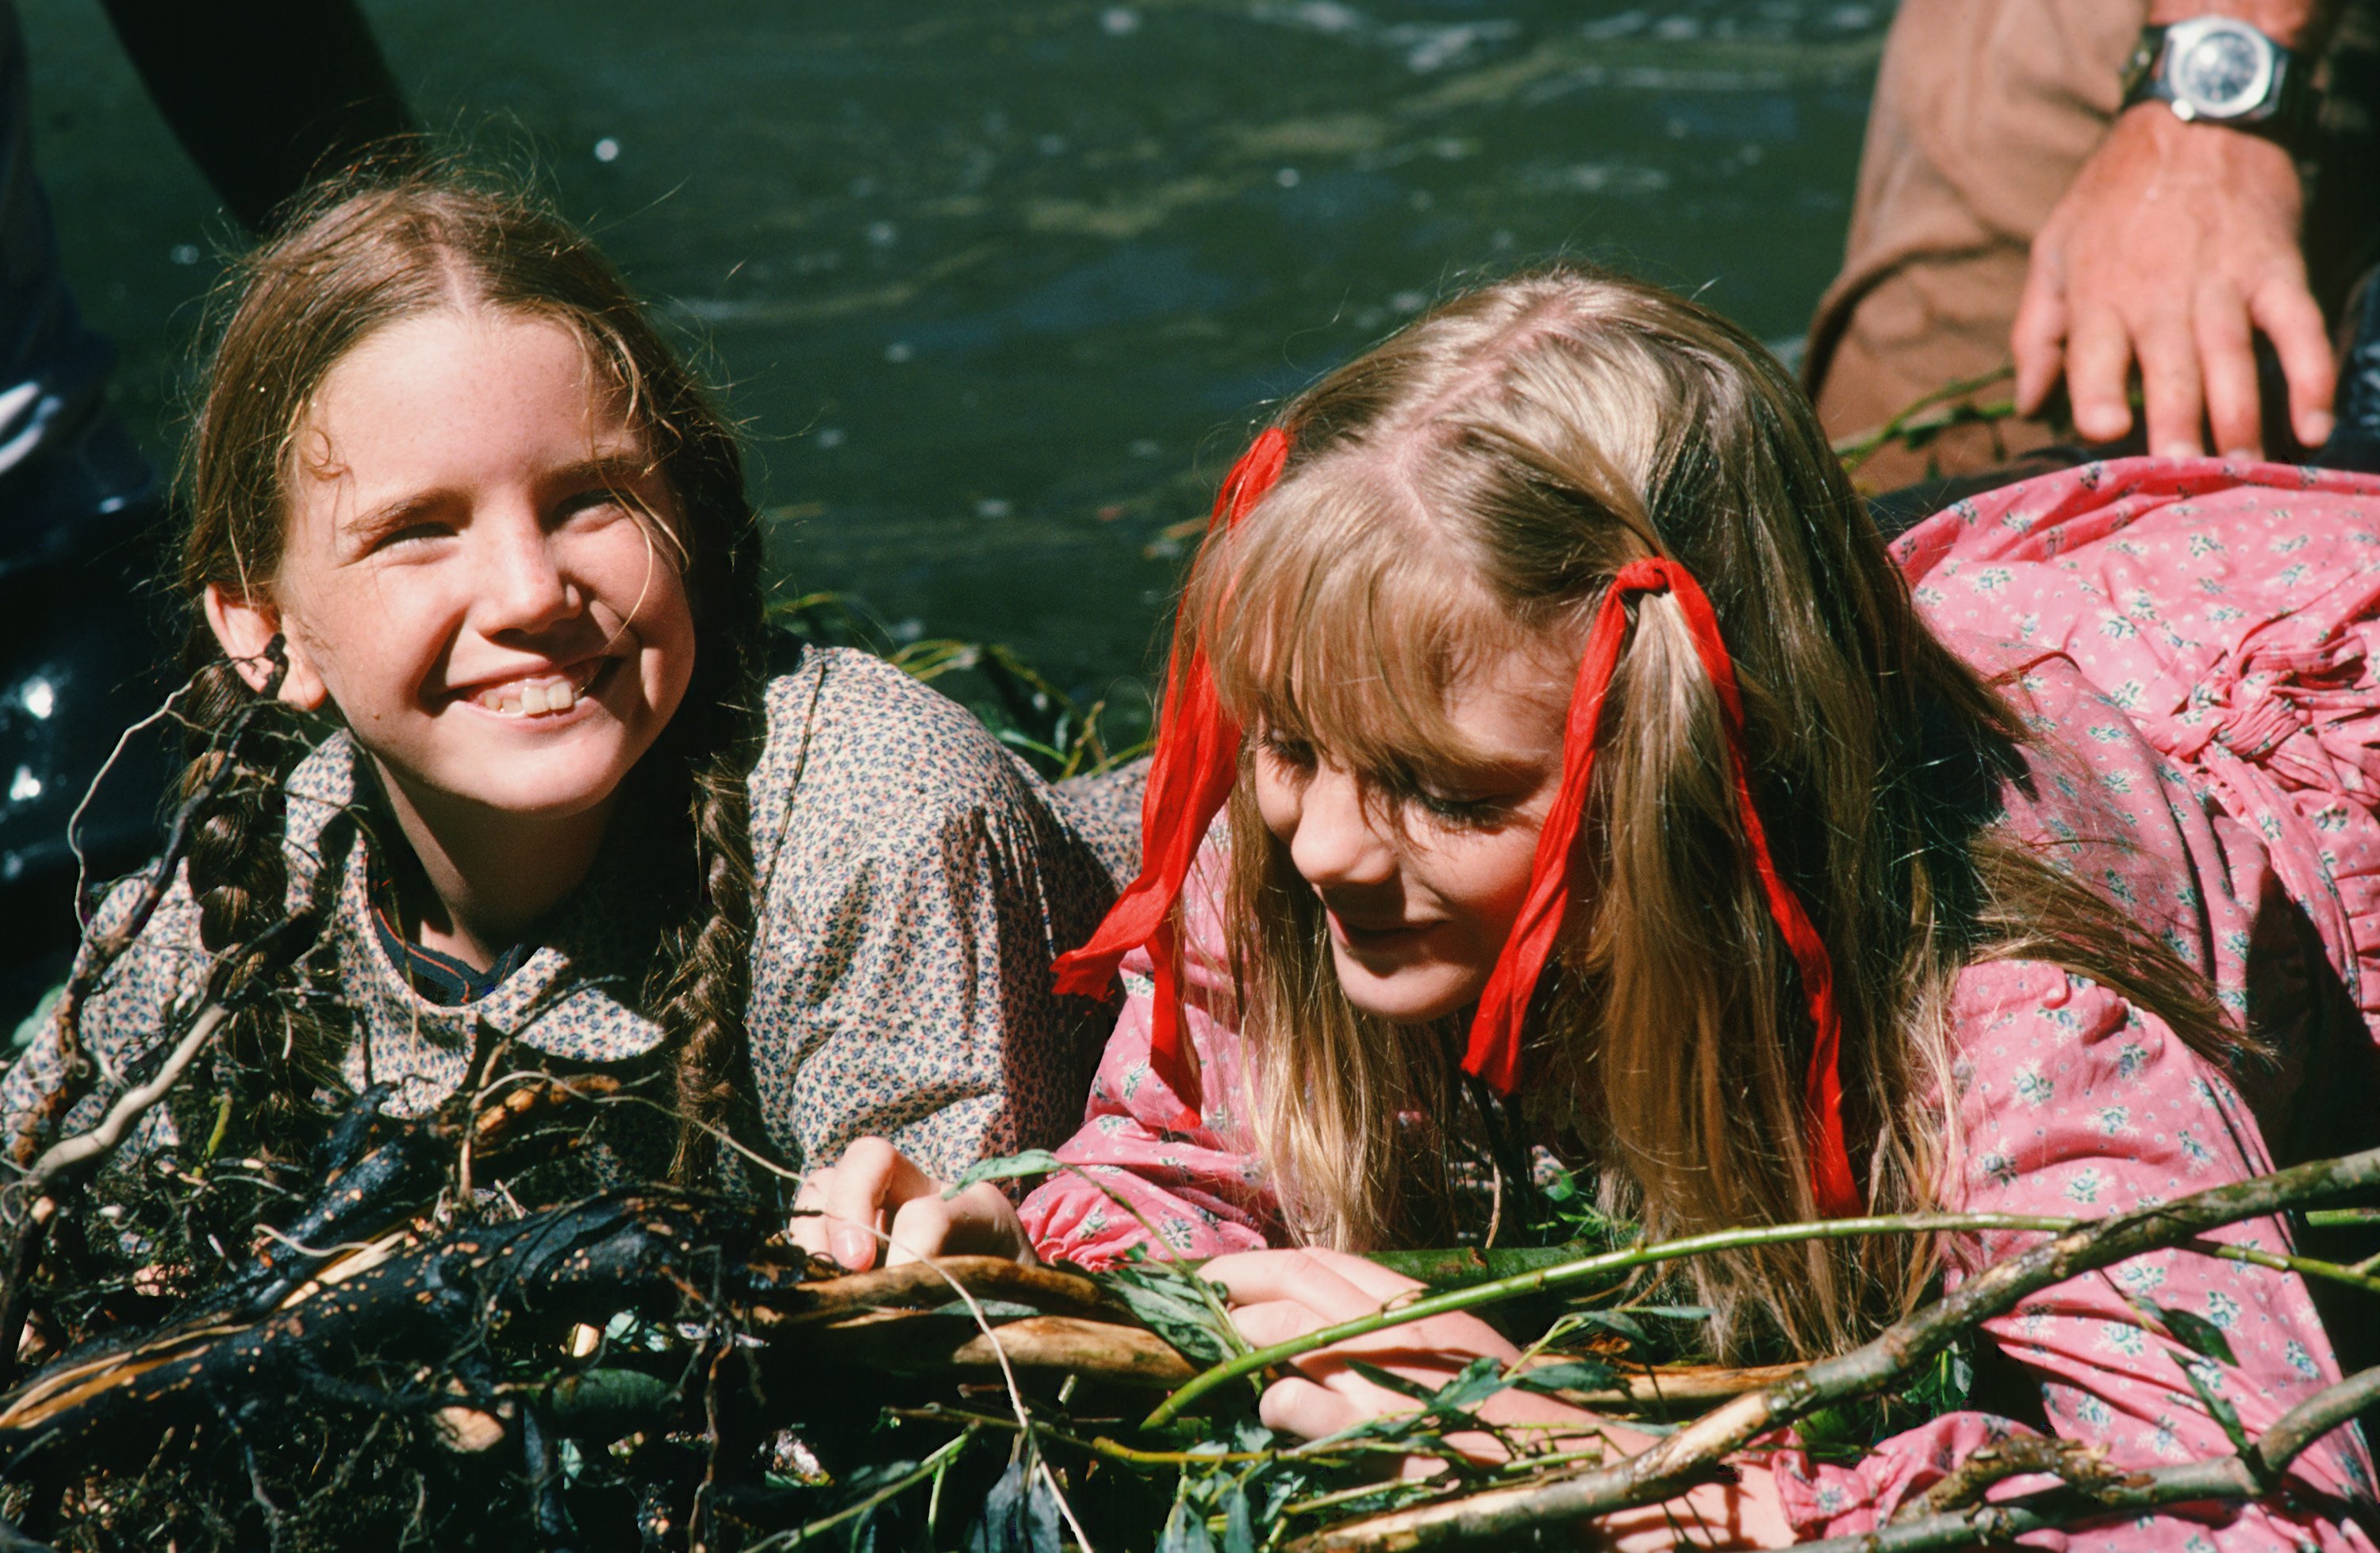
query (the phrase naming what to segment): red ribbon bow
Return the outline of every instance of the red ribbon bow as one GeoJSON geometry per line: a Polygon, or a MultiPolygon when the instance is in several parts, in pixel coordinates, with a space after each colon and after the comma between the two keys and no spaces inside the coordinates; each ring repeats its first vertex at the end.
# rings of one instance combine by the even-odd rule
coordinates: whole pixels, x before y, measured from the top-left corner
{"type": "Polygon", "coordinates": [[[1739,816],[1770,912],[1796,962],[1815,1037],[1805,1079],[1804,1106],[1811,1142],[1813,1189],[1820,1209],[1828,1217],[1853,1215],[1862,1207],[1843,1133],[1840,1073],[1840,1030],[1828,952],[1807,913],[1777,868],[1748,781],[1741,695],[1713,608],[1689,571],[1672,559],[1654,558],[1632,562],[1619,571],[1600,604],[1580,665],[1567,719],[1560,789],[1539,837],[1528,893],[1476,1009],[1463,1067],[1508,1094],[1519,1081],[1522,1028],[1535,989],[1558,937],[1572,894],[1576,836],[1585,812],[1602,711],[1630,624],[1625,604],[1634,594],[1671,592],[1686,618],[1698,654],[1720,698],[1739,816]]]}

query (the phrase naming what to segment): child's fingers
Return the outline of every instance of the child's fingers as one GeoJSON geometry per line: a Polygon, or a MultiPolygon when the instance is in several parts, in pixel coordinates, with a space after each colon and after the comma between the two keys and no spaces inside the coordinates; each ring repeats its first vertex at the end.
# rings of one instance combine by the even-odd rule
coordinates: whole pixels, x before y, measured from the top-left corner
{"type": "Polygon", "coordinates": [[[863,1271],[876,1264],[877,1234],[888,1214],[911,1199],[934,1193],[935,1184],[885,1139],[870,1137],[855,1141],[833,1168],[816,1177],[816,1205],[824,1223],[827,1253],[850,1271],[863,1271]]]}
{"type": "Polygon", "coordinates": [[[902,1203],[892,1216],[885,1255],[886,1266],[898,1266],[941,1254],[950,1242],[954,1217],[951,1205],[937,1193],[929,1192],[902,1203]]]}
{"type": "Polygon", "coordinates": [[[1336,1269],[1337,1253],[1305,1248],[1233,1253],[1210,1260],[1200,1268],[1200,1277],[1221,1285],[1234,1305],[1286,1300],[1299,1302],[1330,1323],[1349,1319],[1377,1311],[1382,1300],[1365,1291],[1336,1269]]]}
{"type": "Polygon", "coordinates": [[[1333,1272],[1373,1299],[1376,1305],[1425,1287],[1417,1280],[1391,1271],[1361,1255],[1319,1248],[1309,1248],[1307,1254],[1319,1260],[1333,1272]]]}
{"type": "Polygon", "coordinates": [[[1270,1430],[1314,1439],[1355,1425],[1367,1416],[1356,1405],[1322,1386],[1302,1377],[1292,1376],[1267,1388],[1259,1401],[1259,1420],[1270,1430]]]}
{"type": "Polygon", "coordinates": [[[1266,1347],[1300,1337],[1330,1324],[1300,1302],[1285,1300],[1234,1306],[1231,1312],[1232,1320],[1244,1338],[1254,1347],[1266,1347]]]}

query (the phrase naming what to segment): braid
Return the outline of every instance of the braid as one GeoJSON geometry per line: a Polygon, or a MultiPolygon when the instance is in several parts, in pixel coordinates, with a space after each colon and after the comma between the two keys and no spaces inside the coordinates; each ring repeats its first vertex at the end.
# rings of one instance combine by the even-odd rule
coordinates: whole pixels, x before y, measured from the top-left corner
{"type": "Polygon", "coordinates": [[[661,1022],[674,1043],[681,1132],[672,1175],[682,1184],[706,1184],[715,1178],[718,1156],[717,1132],[735,1130],[748,1045],[745,1016],[750,981],[749,950],[755,914],[748,835],[748,796],[740,739],[694,774],[693,820],[703,888],[698,920],[679,935],[678,966],[661,1012],[661,1022]]]}
{"type": "Polygon", "coordinates": [[[680,1135],[671,1178],[684,1185],[711,1184],[718,1177],[720,1133],[734,1132],[756,1144],[765,1142],[751,1091],[747,1023],[755,916],[747,777],[763,737],[767,630],[759,529],[741,495],[740,471],[725,439],[726,456],[705,465],[719,489],[694,493],[688,503],[725,516],[713,550],[698,558],[692,578],[701,603],[696,679],[679,711],[691,796],[691,818],[700,888],[685,925],[666,938],[674,960],[658,1019],[675,1049],[680,1135]]]}
{"type": "MultiPolygon", "coordinates": [[[[336,1076],[336,1043],[321,1020],[318,998],[285,996],[279,982],[301,956],[260,948],[259,940],[288,921],[288,873],[284,848],[286,779],[308,743],[277,695],[287,667],[285,644],[277,636],[265,653],[273,673],[261,691],[250,691],[234,664],[216,656],[194,673],[188,715],[190,759],[178,788],[186,802],[217,782],[216,793],[192,819],[185,875],[199,913],[200,944],[211,955],[238,957],[217,966],[212,994],[234,1006],[217,1047],[217,1066],[248,1102],[240,1110],[260,1143],[292,1141],[317,1085],[336,1076]]],[[[318,871],[304,916],[317,922],[323,916],[330,867],[318,871]]]]}

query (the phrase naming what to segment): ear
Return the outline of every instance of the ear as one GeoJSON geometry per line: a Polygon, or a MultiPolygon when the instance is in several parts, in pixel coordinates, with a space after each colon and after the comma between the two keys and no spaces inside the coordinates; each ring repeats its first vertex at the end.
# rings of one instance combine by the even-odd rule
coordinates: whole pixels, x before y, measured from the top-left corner
{"type": "Polygon", "coordinates": [[[218,642],[251,690],[262,691],[274,672],[268,654],[273,640],[280,636],[289,666],[279,690],[279,700],[306,712],[319,709],[327,698],[327,688],[299,642],[285,634],[280,611],[267,595],[236,595],[216,583],[207,585],[204,606],[208,623],[218,642]]]}

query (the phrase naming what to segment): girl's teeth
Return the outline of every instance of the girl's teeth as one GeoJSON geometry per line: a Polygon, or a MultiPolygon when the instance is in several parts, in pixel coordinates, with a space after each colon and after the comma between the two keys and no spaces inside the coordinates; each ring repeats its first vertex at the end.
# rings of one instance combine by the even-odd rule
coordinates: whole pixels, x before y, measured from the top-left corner
{"type": "Polygon", "coordinates": [[[552,682],[533,681],[517,682],[488,691],[480,698],[481,705],[504,715],[534,716],[570,711],[586,691],[575,679],[563,679],[552,682]]]}

